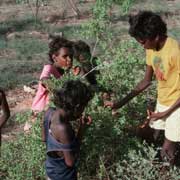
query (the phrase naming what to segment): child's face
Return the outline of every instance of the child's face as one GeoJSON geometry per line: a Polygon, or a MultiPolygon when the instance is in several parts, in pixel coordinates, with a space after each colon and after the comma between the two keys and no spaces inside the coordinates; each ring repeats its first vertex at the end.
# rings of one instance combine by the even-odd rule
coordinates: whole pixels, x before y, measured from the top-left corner
{"type": "Polygon", "coordinates": [[[70,69],[72,66],[72,53],[70,49],[65,47],[64,47],[59,50],[57,55],[54,54],[53,57],[55,66],[58,67],[65,69],[70,69]]]}
{"type": "Polygon", "coordinates": [[[89,53],[85,52],[81,52],[78,56],[78,61],[80,62],[84,62],[86,60],[90,59],[91,55],[89,53]]]}
{"type": "Polygon", "coordinates": [[[152,39],[144,39],[136,38],[137,41],[146,49],[156,49],[157,45],[157,41],[156,38],[152,39]]]}

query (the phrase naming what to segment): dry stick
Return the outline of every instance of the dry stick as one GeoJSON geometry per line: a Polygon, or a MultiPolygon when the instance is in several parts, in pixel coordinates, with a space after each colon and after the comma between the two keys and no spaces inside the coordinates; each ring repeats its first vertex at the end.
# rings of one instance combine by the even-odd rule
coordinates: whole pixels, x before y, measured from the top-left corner
{"type": "Polygon", "coordinates": [[[76,15],[77,16],[79,17],[80,16],[80,12],[78,8],[76,6],[74,1],[72,0],[68,0],[69,4],[70,4],[72,9],[76,15]]]}
{"type": "MultiPolygon", "coordinates": [[[[97,69],[104,66],[108,66],[104,63],[102,64],[101,64],[97,66],[96,66],[89,71],[85,74],[82,76],[80,77],[82,78],[86,77],[88,74],[97,69]]],[[[107,64],[110,65],[112,64],[107,64]]]]}
{"type": "Polygon", "coordinates": [[[33,14],[33,16],[35,16],[34,11],[29,0],[27,0],[27,3],[33,14]]]}
{"type": "Polygon", "coordinates": [[[37,20],[40,6],[39,0],[36,0],[36,7],[35,20],[37,24],[37,20]]]}
{"type": "Polygon", "coordinates": [[[27,0],[27,3],[31,10],[34,17],[35,17],[36,21],[37,24],[37,18],[40,6],[39,3],[40,5],[39,0],[36,0],[36,8],[34,13],[33,5],[31,5],[30,0],[27,0]]]}
{"type": "MultiPolygon", "coordinates": [[[[93,68],[85,74],[80,77],[80,78],[84,78],[85,77],[93,71],[99,68],[99,67],[108,66],[104,63],[99,65],[98,65],[93,68]]],[[[99,39],[100,38],[96,37],[96,42],[94,46],[90,60],[91,63],[93,58],[95,51],[95,50],[99,41],[99,39]]],[[[110,65],[109,63],[108,65],[110,65]]]]}
{"type": "MultiPolygon", "coordinates": [[[[93,49],[92,54],[90,60],[91,63],[94,55],[94,53],[96,48],[99,41],[99,39],[100,38],[96,37],[96,41],[94,46],[93,49]]],[[[82,76],[80,77],[83,78],[87,76],[87,75],[93,71],[98,67],[101,65],[97,65],[99,66],[96,66],[88,72],[82,76]]]]}
{"type": "Polygon", "coordinates": [[[110,180],[110,178],[105,166],[103,161],[101,157],[100,158],[101,163],[103,166],[103,168],[107,177],[107,180],[110,180]]]}

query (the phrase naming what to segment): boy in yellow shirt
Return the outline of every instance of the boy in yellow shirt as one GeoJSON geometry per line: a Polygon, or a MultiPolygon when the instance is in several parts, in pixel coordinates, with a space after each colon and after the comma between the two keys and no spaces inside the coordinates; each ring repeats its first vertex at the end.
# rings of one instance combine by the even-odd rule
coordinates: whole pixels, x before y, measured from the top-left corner
{"type": "Polygon", "coordinates": [[[151,128],[155,129],[155,134],[160,130],[165,130],[165,137],[161,152],[161,157],[163,160],[167,160],[172,166],[175,162],[175,154],[176,150],[177,142],[180,142],[180,47],[177,41],[167,36],[167,32],[166,23],[162,20],[160,16],[152,12],[148,11],[143,11],[135,15],[130,17],[129,22],[130,26],[129,30],[129,34],[137,40],[146,50],[146,70],[144,78],[137,86],[134,90],[133,90],[124,98],[120,101],[112,102],[105,102],[105,106],[109,106],[113,109],[119,108],[126,104],[129,100],[136,96],[148,87],[151,83],[152,77],[154,73],[158,82],[157,91],[158,96],[157,99],[156,112],[149,112],[148,116],[149,120],[149,124],[151,128]]]}

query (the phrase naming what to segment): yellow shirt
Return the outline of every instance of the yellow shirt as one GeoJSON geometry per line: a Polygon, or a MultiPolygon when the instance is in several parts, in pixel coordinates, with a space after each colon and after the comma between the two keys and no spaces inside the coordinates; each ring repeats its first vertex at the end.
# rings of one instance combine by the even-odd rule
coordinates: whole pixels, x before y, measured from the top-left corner
{"type": "Polygon", "coordinates": [[[153,69],[155,74],[158,81],[158,88],[157,86],[158,94],[158,99],[159,103],[166,106],[170,106],[174,104],[180,96],[180,47],[177,41],[169,37],[168,37],[163,48],[159,51],[150,50],[146,50],[146,61],[147,65],[152,66],[153,69]]]}

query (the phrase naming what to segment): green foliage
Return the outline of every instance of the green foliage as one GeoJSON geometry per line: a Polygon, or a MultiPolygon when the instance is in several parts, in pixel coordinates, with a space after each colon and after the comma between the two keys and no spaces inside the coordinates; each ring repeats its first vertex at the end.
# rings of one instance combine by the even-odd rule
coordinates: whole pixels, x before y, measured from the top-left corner
{"type": "Polygon", "coordinates": [[[21,113],[17,113],[15,118],[15,122],[16,122],[20,124],[25,123],[27,120],[31,118],[32,112],[30,111],[26,111],[28,112],[21,113]]]}
{"type": "Polygon", "coordinates": [[[153,162],[155,158],[156,152],[153,147],[147,146],[145,143],[137,145],[139,146],[139,150],[134,150],[131,148],[123,161],[119,161],[116,165],[116,172],[113,172],[112,175],[113,179],[121,180],[122,179],[128,180],[133,178],[135,180],[143,179],[146,180],[158,179],[159,180],[174,179],[178,179],[180,171],[175,168],[177,167],[172,168],[172,167],[165,166],[163,163],[153,162]]]}
{"type": "MultiPolygon", "coordinates": [[[[39,115],[35,124],[34,125],[30,134],[19,134],[17,137],[16,141],[13,140],[2,144],[1,148],[1,152],[0,167],[1,167],[0,174],[2,179],[7,180],[11,179],[18,180],[26,179],[27,180],[38,179],[42,179],[45,177],[44,170],[45,151],[43,142],[41,140],[41,131],[40,127],[41,115],[39,115]]],[[[25,113],[27,114],[21,115],[22,119],[24,119],[28,120],[29,118],[29,114],[25,113]]],[[[19,119],[17,119],[18,121],[19,123],[19,119]]]]}
{"type": "MultiPolygon", "coordinates": [[[[139,142],[134,136],[132,132],[125,131],[126,127],[136,125],[146,116],[147,100],[147,94],[143,94],[129,102],[127,106],[119,110],[120,116],[116,117],[113,117],[108,109],[103,109],[100,95],[96,95],[86,110],[92,117],[93,123],[86,133],[84,138],[81,157],[80,172],[80,179],[95,179],[97,178],[101,180],[106,179],[120,180],[121,179],[142,179],[147,180],[159,178],[159,171],[162,166],[162,164],[155,166],[152,163],[156,153],[155,149],[139,142]]],[[[108,15],[108,10],[113,5],[112,1],[104,1],[98,0],[93,10],[93,19],[83,27],[86,30],[82,32],[86,39],[94,39],[95,43],[93,50],[98,51],[98,69],[100,70],[100,74],[98,78],[98,83],[111,91],[115,94],[114,99],[121,98],[123,97],[140,81],[144,74],[145,62],[143,49],[133,40],[123,40],[113,37],[114,30],[108,15]]],[[[176,169],[171,169],[171,171],[164,173],[163,178],[170,177],[170,179],[178,178],[179,171],[176,169]]],[[[128,11],[131,1],[124,1],[124,8],[128,11]]],[[[148,94],[150,96],[155,94],[155,88],[153,88],[148,94]]]]}
{"type": "Polygon", "coordinates": [[[57,79],[53,76],[50,77],[50,79],[44,80],[44,82],[48,88],[49,92],[52,94],[54,90],[59,89],[62,87],[65,82],[69,80],[73,80],[80,79],[80,76],[75,76],[71,73],[73,72],[66,71],[68,72],[65,72],[63,76],[59,79],[57,79]]]}
{"type": "MultiPolygon", "coordinates": [[[[84,136],[80,154],[79,175],[79,180],[103,180],[107,179],[116,180],[153,180],[180,179],[179,174],[179,169],[173,168],[161,174],[162,163],[154,164],[152,162],[155,156],[156,152],[155,148],[139,141],[133,133],[133,128],[127,131],[127,127],[132,127],[140,123],[146,115],[147,97],[147,93],[155,100],[155,89],[154,85],[150,92],[143,94],[132,100],[124,107],[119,110],[120,116],[112,116],[110,109],[104,109],[102,99],[100,93],[96,93],[93,99],[88,105],[86,112],[91,115],[93,121],[92,125],[88,128],[84,136]]],[[[144,74],[145,62],[143,49],[133,40],[123,39],[117,36],[108,13],[114,4],[123,9],[126,15],[133,1],[131,0],[97,0],[93,9],[93,18],[87,23],[81,27],[76,28],[86,40],[95,44],[92,50],[92,54],[98,53],[98,64],[97,69],[101,70],[98,78],[98,83],[113,93],[112,99],[122,98],[140,81],[144,74]]],[[[40,140],[40,118],[33,127],[31,134],[27,135],[21,134],[17,136],[16,141],[5,142],[2,146],[2,157],[0,161],[1,170],[0,174],[3,179],[44,179],[44,168],[43,164],[45,152],[44,146],[40,140]]],[[[21,41],[14,41],[9,47],[16,50],[19,57],[22,53],[21,59],[26,58],[28,59],[30,55],[45,52],[47,47],[34,39],[25,43],[21,46],[21,41]]],[[[53,77],[45,82],[51,94],[54,89],[60,88],[65,81],[72,79],[83,78],[74,76],[70,73],[66,73],[59,81],[53,77]]],[[[30,118],[30,113],[16,115],[16,122],[23,123],[30,118]]],[[[69,30],[67,26],[64,31],[68,30],[72,35],[73,29],[69,30]]],[[[4,43],[0,47],[4,48],[4,43]]],[[[25,65],[25,69],[29,69],[25,65]]]]}
{"type": "MultiPolygon", "coordinates": [[[[128,13],[131,6],[133,5],[134,1],[135,0],[126,0],[122,2],[122,9],[124,14],[127,14],[128,13]]],[[[119,0],[115,0],[117,1],[119,0]]]]}

